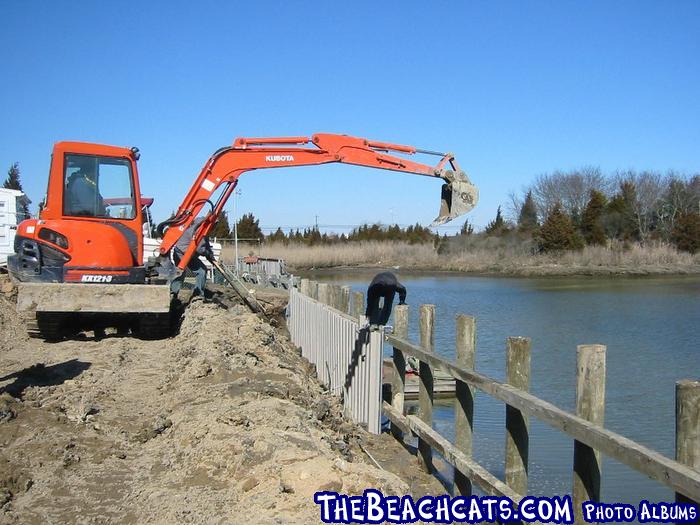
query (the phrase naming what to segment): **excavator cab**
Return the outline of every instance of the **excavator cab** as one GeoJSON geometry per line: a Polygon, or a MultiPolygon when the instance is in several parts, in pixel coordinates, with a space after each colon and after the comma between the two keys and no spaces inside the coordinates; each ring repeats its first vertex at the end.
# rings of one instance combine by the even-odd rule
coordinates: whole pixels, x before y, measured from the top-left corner
{"type": "Polygon", "coordinates": [[[8,263],[12,274],[21,282],[95,282],[144,284],[145,274],[141,264],[143,247],[142,216],[136,161],[138,150],[91,144],[62,142],[55,145],[52,159],[46,203],[38,218],[25,221],[19,225],[15,245],[15,255],[8,263]]]}

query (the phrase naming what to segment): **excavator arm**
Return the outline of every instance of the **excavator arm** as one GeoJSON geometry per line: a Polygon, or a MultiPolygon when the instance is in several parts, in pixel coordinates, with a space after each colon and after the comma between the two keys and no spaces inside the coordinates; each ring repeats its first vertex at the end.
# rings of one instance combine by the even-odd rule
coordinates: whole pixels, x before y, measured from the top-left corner
{"type": "Polygon", "coordinates": [[[220,215],[227,200],[236,187],[239,178],[244,172],[262,168],[278,168],[317,165],[337,162],[439,178],[443,180],[440,212],[433,225],[443,224],[473,209],[478,199],[478,190],[459,167],[452,154],[417,149],[411,146],[392,144],[343,135],[331,134],[316,134],[311,137],[242,138],[236,139],[231,147],[221,148],[210,157],[174,216],[159,225],[161,231],[166,227],[160,249],[161,255],[167,255],[205,206],[210,208],[177,266],[183,270],[193,255],[199,242],[206,236],[220,215]],[[435,155],[441,158],[435,166],[415,162],[390,153],[435,155]],[[216,202],[212,202],[212,197],[222,186],[216,202]]]}

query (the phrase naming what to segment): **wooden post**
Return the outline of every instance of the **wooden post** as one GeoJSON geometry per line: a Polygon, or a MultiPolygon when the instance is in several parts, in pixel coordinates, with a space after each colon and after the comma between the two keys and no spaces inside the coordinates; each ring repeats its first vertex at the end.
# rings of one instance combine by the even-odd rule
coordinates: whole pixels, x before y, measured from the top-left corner
{"type": "MultiPolygon", "coordinates": [[[[434,396],[433,388],[434,384],[433,372],[429,364],[421,361],[419,371],[420,380],[419,389],[419,413],[420,419],[428,425],[432,426],[433,400],[434,396]]],[[[429,304],[420,305],[420,339],[421,347],[427,352],[434,352],[434,333],[435,305],[429,304]]],[[[424,440],[419,438],[418,446],[423,465],[428,473],[433,472],[432,455],[432,450],[430,445],[424,440]]]]}
{"type": "Polygon", "coordinates": [[[310,280],[307,278],[302,278],[300,282],[300,284],[299,291],[304,295],[309,296],[310,294],[310,280]]]}
{"type": "MultiPolygon", "coordinates": [[[[527,495],[529,444],[529,424],[528,417],[520,411],[506,404],[506,439],[505,462],[505,481],[513,490],[522,495],[527,495]]],[[[529,391],[531,360],[531,342],[529,338],[519,337],[508,337],[507,342],[507,383],[523,391],[529,391]]]]}
{"type": "MultiPolygon", "coordinates": [[[[694,380],[684,380],[676,382],[676,460],[700,472],[700,381],[694,380]]],[[[693,503],[697,505],[700,504],[679,493],[676,493],[676,501],[683,503],[693,503]]],[[[700,517],[694,523],[700,523],[700,517]]]]}
{"type": "Polygon", "coordinates": [[[353,307],[352,313],[353,317],[358,318],[364,315],[365,312],[364,307],[364,296],[363,292],[353,292],[353,302],[352,309],[353,307]]]}
{"type": "Polygon", "coordinates": [[[350,286],[342,286],[341,291],[339,305],[339,309],[345,313],[350,314],[350,293],[351,289],[350,286]]]}
{"type": "Polygon", "coordinates": [[[329,306],[338,309],[338,298],[340,294],[340,289],[339,285],[330,284],[329,287],[329,306]]]}
{"type": "Polygon", "coordinates": [[[329,306],[331,297],[331,292],[330,285],[326,283],[318,283],[318,301],[329,306]]]}
{"type": "MultiPolygon", "coordinates": [[[[404,401],[405,379],[406,363],[404,354],[398,349],[394,347],[393,352],[392,400],[391,404],[400,414],[404,415],[404,401]]],[[[408,333],[409,305],[398,305],[394,310],[394,335],[402,339],[407,339],[408,333]]],[[[392,424],[391,429],[392,435],[399,440],[403,440],[403,434],[397,426],[392,424]]]]}
{"type": "MultiPolygon", "coordinates": [[[[606,366],[605,359],[606,349],[605,345],[580,345],[577,349],[577,374],[576,415],[594,424],[602,427],[604,422],[606,366]]],[[[574,441],[574,472],[572,496],[575,514],[575,524],[584,523],[581,508],[582,503],[589,500],[600,501],[600,486],[602,466],[602,458],[601,453],[578,441],[574,441]]]]}
{"type": "MultiPolygon", "coordinates": [[[[455,416],[455,446],[468,457],[472,457],[473,441],[474,389],[466,383],[456,379],[455,416]]],[[[476,336],[476,318],[459,314],[457,318],[456,351],[456,362],[458,366],[473,370],[475,366],[476,336]]],[[[472,482],[458,470],[454,470],[454,493],[467,497],[472,495],[472,482]]]]}
{"type": "Polygon", "coordinates": [[[312,280],[311,282],[310,280],[310,297],[316,300],[318,300],[318,282],[312,280]]]}

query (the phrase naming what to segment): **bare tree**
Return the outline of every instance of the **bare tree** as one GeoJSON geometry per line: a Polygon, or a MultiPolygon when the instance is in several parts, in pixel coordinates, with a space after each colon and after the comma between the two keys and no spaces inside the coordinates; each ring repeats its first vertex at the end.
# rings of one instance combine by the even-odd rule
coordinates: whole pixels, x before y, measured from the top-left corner
{"type": "Polygon", "coordinates": [[[665,238],[669,238],[672,231],[679,216],[686,212],[700,210],[700,175],[696,175],[691,178],[670,170],[664,180],[665,191],[661,199],[657,212],[658,214],[659,226],[665,238]]]}
{"type": "Polygon", "coordinates": [[[634,185],[634,198],[631,203],[639,235],[640,241],[643,243],[647,240],[657,218],[666,186],[663,178],[660,173],[652,171],[647,171],[637,172],[633,170],[626,170],[628,171],[617,172],[616,177],[619,182],[628,182],[634,185]]]}
{"type": "MultiPolygon", "coordinates": [[[[510,191],[508,195],[508,200],[505,205],[505,214],[507,219],[512,222],[517,222],[519,216],[524,202],[524,197],[520,195],[514,191],[510,191]]],[[[523,194],[526,195],[529,190],[527,189],[523,189],[523,194]]]]}
{"type": "Polygon", "coordinates": [[[566,172],[556,171],[550,174],[543,174],[537,177],[532,187],[528,189],[532,191],[540,219],[543,220],[559,202],[567,214],[577,221],[588,201],[591,191],[595,190],[609,196],[611,190],[611,184],[597,167],[583,167],[583,168],[566,172]]]}

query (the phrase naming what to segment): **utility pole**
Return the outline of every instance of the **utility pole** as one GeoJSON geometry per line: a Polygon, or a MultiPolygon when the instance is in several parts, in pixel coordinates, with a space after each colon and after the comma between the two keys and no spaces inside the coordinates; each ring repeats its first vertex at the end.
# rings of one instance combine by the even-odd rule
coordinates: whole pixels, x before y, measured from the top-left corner
{"type": "Polygon", "coordinates": [[[233,195],[233,205],[234,227],[234,231],[235,253],[235,272],[237,276],[239,273],[239,264],[238,241],[238,236],[237,229],[238,219],[236,213],[236,208],[237,196],[241,196],[241,190],[234,190],[233,195]]]}

